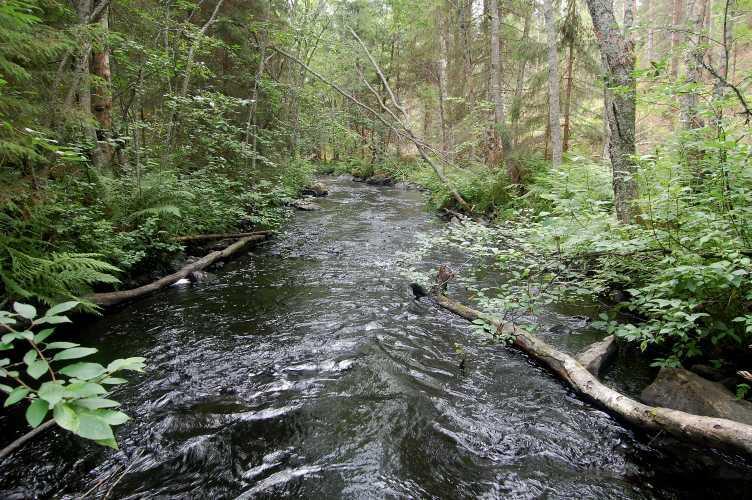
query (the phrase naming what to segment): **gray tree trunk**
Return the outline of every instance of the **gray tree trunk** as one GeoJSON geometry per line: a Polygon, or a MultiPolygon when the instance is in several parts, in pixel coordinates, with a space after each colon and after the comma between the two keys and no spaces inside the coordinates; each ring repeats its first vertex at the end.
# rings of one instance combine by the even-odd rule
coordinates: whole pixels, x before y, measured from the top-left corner
{"type": "Polygon", "coordinates": [[[451,148],[448,120],[448,92],[447,88],[448,84],[447,68],[448,62],[448,49],[446,27],[441,9],[437,14],[437,33],[439,53],[437,62],[438,70],[439,102],[439,112],[441,131],[441,150],[444,155],[448,155],[451,148]]]}
{"type": "Polygon", "coordinates": [[[637,195],[637,185],[634,177],[636,169],[633,159],[635,152],[635,104],[636,84],[633,74],[635,63],[634,46],[620,31],[614,15],[612,2],[606,0],[586,0],[601,54],[606,67],[606,77],[607,97],[605,105],[609,132],[609,151],[613,172],[614,203],[618,220],[624,223],[630,223],[634,221],[635,212],[633,203],[637,195]],[[616,86],[619,90],[613,91],[616,86]]]}
{"type": "Polygon", "coordinates": [[[555,24],[552,0],[544,0],[544,13],[548,51],[548,80],[549,102],[549,113],[550,133],[552,153],[552,162],[554,167],[558,167],[562,161],[562,156],[563,146],[561,134],[560,105],[560,91],[558,65],[557,32],[555,28],[555,24]]]}
{"type": "Polygon", "coordinates": [[[490,53],[491,65],[490,96],[494,106],[493,133],[493,139],[489,156],[489,164],[492,166],[496,165],[503,154],[508,174],[512,184],[519,184],[521,180],[519,170],[512,156],[512,144],[506,126],[506,114],[505,105],[501,88],[501,70],[503,61],[501,55],[500,32],[500,18],[497,0],[490,0],[488,4],[490,19],[490,40],[491,48],[490,53]]]}

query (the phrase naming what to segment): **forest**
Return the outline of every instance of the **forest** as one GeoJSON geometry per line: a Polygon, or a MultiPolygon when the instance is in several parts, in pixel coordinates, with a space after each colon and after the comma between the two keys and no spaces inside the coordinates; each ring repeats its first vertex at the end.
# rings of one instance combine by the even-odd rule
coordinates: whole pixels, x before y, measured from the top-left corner
{"type": "Polygon", "coordinates": [[[517,497],[728,498],[752,487],[752,94],[752,1],[733,0],[1,0],[0,5],[0,397],[0,496],[12,498],[390,497],[419,498],[517,497]]]}

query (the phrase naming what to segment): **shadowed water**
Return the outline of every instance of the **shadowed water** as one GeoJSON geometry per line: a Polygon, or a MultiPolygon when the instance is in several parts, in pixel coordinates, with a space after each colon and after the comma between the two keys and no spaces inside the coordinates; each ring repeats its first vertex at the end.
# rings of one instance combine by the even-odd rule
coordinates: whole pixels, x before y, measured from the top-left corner
{"type": "MultiPolygon", "coordinates": [[[[320,201],[323,211],[298,214],[278,238],[218,270],[216,281],[165,291],[127,306],[84,328],[83,343],[101,346],[101,358],[147,356],[150,369],[114,394],[134,420],[118,429],[121,452],[108,451],[57,430],[38,439],[0,466],[0,498],[81,496],[86,492],[111,498],[511,498],[742,498],[752,485],[749,465],[739,458],[689,448],[660,436],[639,435],[578,397],[525,356],[471,334],[466,322],[434,308],[428,301],[415,302],[400,269],[400,260],[416,248],[419,236],[439,233],[442,223],[425,211],[420,193],[373,187],[344,180],[328,180],[331,196],[320,201]],[[461,352],[466,353],[466,366],[460,369],[461,352]]],[[[572,352],[596,338],[578,319],[550,311],[548,340],[572,352]]],[[[465,259],[460,253],[435,251],[420,263],[428,271],[444,260],[458,265],[465,259]]],[[[609,380],[626,388],[641,380],[629,365],[620,365],[609,380]]],[[[18,434],[22,427],[7,418],[0,425],[18,434]]]]}

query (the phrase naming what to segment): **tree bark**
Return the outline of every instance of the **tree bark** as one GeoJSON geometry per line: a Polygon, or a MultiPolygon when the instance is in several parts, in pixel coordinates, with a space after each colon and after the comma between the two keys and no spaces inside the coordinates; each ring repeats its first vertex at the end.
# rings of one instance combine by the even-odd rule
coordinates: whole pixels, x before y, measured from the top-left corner
{"type": "Polygon", "coordinates": [[[562,161],[562,154],[563,148],[561,136],[560,105],[560,94],[558,64],[557,33],[555,27],[555,23],[552,0],[544,0],[544,14],[547,40],[548,68],[549,114],[550,131],[552,158],[552,163],[554,167],[558,167],[562,161]]]}
{"type": "Polygon", "coordinates": [[[676,410],[645,405],[605,385],[573,357],[556,349],[533,334],[508,322],[502,322],[486,314],[471,308],[440,294],[434,294],[433,298],[438,305],[470,321],[480,319],[494,326],[497,331],[512,338],[512,345],[526,353],[545,366],[577,392],[585,396],[608,411],[635,426],[650,431],[663,431],[680,438],[706,445],[745,452],[752,455],[752,426],[725,419],[695,415],[676,410]]]}
{"type": "Polygon", "coordinates": [[[674,0],[673,4],[672,21],[671,46],[671,50],[670,73],[673,80],[676,80],[678,76],[679,64],[679,49],[682,39],[681,35],[683,11],[683,0],[674,0]]]}
{"type": "Polygon", "coordinates": [[[193,272],[201,270],[220,260],[225,259],[242,250],[248,245],[253,242],[261,241],[267,238],[267,234],[255,234],[257,235],[248,236],[241,239],[222,250],[212,252],[195,262],[187,265],[178,271],[149,284],[134,289],[112,292],[92,294],[84,298],[95,304],[103,306],[110,306],[136,299],[154,292],[166,287],[189,275],[193,272]]]}
{"type": "Polygon", "coordinates": [[[613,171],[613,181],[614,201],[617,219],[624,223],[634,222],[635,212],[633,203],[637,195],[637,184],[635,178],[636,168],[632,158],[635,154],[636,83],[633,74],[635,63],[634,46],[618,28],[613,11],[613,5],[607,0],[586,0],[592,20],[595,33],[606,71],[606,101],[605,106],[609,131],[609,154],[613,171]],[[618,86],[618,91],[613,90],[618,86]]]}
{"type": "MultiPolygon", "coordinates": [[[[113,107],[111,82],[110,51],[107,39],[105,39],[100,42],[101,46],[93,52],[91,60],[91,74],[95,77],[91,102],[92,112],[98,124],[96,135],[98,140],[97,147],[100,151],[97,157],[101,163],[98,167],[106,167],[112,164],[114,149],[108,140],[112,135],[113,122],[112,117],[112,105],[113,107]]],[[[109,31],[109,7],[106,7],[98,22],[105,36],[109,31]]]]}
{"type": "Polygon", "coordinates": [[[684,59],[686,71],[685,76],[685,81],[691,88],[682,94],[682,108],[681,117],[682,127],[686,130],[694,130],[702,127],[703,123],[697,112],[698,98],[695,87],[700,81],[700,68],[705,52],[702,46],[702,33],[704,26],[705,14],[708,4],[708,0],[688,0],[687,7],[687,46],[684,59]]]}
{"type": "Polygon", "coordinates": [[[573,81],[574,47],[574,37],[570,37],[568,45],[568,51],[566,75],[565,102],[564,103],[564,120],[563,143],[563,152],[569,151],[570,132],[571,108],[571,101],[573,81]]]}
{"type": "Polygon", "coordinates": [[[448,156],[451,147],[448,120],[448,92],[447,88],[448,84],[447,67],[448,54],[446,26],[441,9],[437,11],[437,30],[438,46],[439,52],[437,61],[438,71],[439,103],[439,113],[441,132],[441,150],[443,154],[448,156]]]}
{"type": "Polygon", "coordinates": [[[503,157],[511,184],[520,185],[521,177],[517,163],[513,157],[513,146],[506,125],[506,109],[501,87],[501,75],[503,62],[501,50],[500,23],[501,23],[498,0],[489,0],[488,5],[490,17],[490,58],[491,62],[490,69],[491,73],[489,94],[494,108],[492,142],[489,154],[488,165],[495,168],[503,157]]]}

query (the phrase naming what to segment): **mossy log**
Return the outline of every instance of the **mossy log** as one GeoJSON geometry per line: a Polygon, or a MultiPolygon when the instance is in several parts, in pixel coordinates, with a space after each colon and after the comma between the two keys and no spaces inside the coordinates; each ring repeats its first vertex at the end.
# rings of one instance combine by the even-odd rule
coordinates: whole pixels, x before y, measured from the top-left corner
{"type": "Polygon", "coordinates": [[[739,451],[752,455],[752,426],[725,419],[697,415],[671,409],[646,405],[604,385],[601,381],[572,356],[558,350],[538,337],[511,323],[503,323],[495,318],[469,307],[442,294],[433,293],[432,297],[439,306],[470,321],[481,319],[514,338],[513,345],[544,365],[576,391],[595,402],[614,415],[640,428],[650,431],[664,431],[676,437],[704,445],[739,451]]]}
{"type": "Polygon", "coordinates": [[[84,298],[92,303],[103,306],[110,306],[138,298],[154,292],[171,285],[179,280],[187,277],[193,272],[202,270],[216,262],[225,259],[242,250],[251,243],[261,241],[267,238],[269,233],[247,236],[221,250],[212,252],[195,262],[188,264],[176,272],[146,285],[128,290],[92,294],[84,298]]]}

